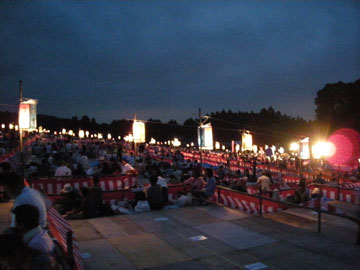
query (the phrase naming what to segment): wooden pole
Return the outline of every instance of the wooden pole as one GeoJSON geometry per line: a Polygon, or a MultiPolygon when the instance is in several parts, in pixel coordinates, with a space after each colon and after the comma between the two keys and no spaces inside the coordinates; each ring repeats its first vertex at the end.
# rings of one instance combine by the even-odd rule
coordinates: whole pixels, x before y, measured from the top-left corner
{"type": "MultiPolygon", "coordinates": [[[[24,161],[23,142],[23,132],[21,127],[20,126],[20,121],[18,121],[19,129],[20,148],[20,175],[23,181],[25,177],[25,166],[24,161]]],[[[20,110],[20,105],[23,100],[23,93],[22,84],[22,80],[20,80],[19,83],[19,108],[20,110]]],[[[19,113],[20,115],[20,111],[19,109],[19,113]]]]}
{"type": "Polygon", "coordinates": [[[199,135],[200,133],[200,142],[199,146],[200,162],[200,173],[202,173],[202,150],[203,140],[203,136],[201,126],[202,128],[201,113],[201,108],[199,108],[199,119],[200,131],[199,135]]]}

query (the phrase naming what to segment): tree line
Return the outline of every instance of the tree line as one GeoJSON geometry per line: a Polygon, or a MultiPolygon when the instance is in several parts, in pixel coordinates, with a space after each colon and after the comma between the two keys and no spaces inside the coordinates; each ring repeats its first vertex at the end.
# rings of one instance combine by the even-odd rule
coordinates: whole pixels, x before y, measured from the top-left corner
{"type": "MultiPolygon", "coordinates": [[[[202,122],[212,122],[214,140],[222,142],[240,141],[242,130],[249,130],[253,135],[255,144],[266,144],[285,145],[294,140],[309,136],[321,134],[326,137],[333,131],[340,128],[351,128],[360,132],[360,121],[358,121],[360,114],[360,79],[352,83],[346,83],[340,82],[326,85],[318,91],[315,99],[316,109],[316,120],[309,121],[302,118],[289,116],[276,110],[271,106],[262,109],[258,112],[248,112],[224,110],[208,113],[202,122]]],[[[114,137],[128,135],[132,129],[132,121],[124,119],[114,120],[110,123],[97,123],[96,118],[91,118],[86,115],[79,119],[76,115],[71,118],[61,118],[53,116],[38,114],[37,119],[39,125],[51,130],[70,129],[77,133],[79,129],[88,130],[92,133],[111,133],[114,137]]],[[[146,138],[148,142],[152,138],[161,141],[168,141],[176,137],[185,143],[196,142],[197,138],[197,128],[199,124],[199,119],[189,118],[181,124],[174,120],[163,122],[159,119],[150,118],[146,122],[146,138]]],[[[4,111],[0,113],[0,118],[4,123],[17,122],[17,113],[4,111]]]]}

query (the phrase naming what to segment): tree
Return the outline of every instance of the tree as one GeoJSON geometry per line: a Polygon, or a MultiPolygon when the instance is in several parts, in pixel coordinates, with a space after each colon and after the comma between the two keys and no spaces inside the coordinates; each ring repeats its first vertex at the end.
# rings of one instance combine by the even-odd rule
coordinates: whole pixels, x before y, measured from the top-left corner
{"type": "Polygon", "coordinates": [[[326,84],[324,88],[318,91],[315,99],[316,109],[316,116],[318,121],[329,126],[331,129],[335,129],[343,127],[353,128],[360,131],[360,125],[358,122],[360,115],[360,79],[353,83],[346,83],[340,82],[332,84],[326,84]]]}

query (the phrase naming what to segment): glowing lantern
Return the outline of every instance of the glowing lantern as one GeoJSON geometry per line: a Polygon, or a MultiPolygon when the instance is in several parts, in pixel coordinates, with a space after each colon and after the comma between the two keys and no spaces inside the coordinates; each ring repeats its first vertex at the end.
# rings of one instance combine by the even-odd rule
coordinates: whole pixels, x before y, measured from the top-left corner
{"type": "Polygon", "coordinates": [[[122,139],[121,138],[121,136],[118,136],[118,140],[122,139]]]}
{"type": "Polygon", "coordinates": [[[85,134],[84,130],[79,130],[79,134],[78,134],[80,139],[84,138],[85,134]]]}
{"type": "Polygon", "coordinates": [[[217,142],[215,144],[215,149],[218,150],[220,149],[220,144],[221,143],[217,142]]]}
{"type": "Polygon", "coordinates": [[[1,127],[3,130],[5,128],[5,124],[2,124],[1,127]]]}
{"type": "Polygon", "coordinates": [[[69,130],[68,133],[70,136],[73,136],[74,132],[71,130],[69,130]]]}
{"type": "Polygon", "coordinates": [[[97,137],[99,138],[97,139],[102,139],[103,137],[104,136],[100,133],[98,133],[97,137]]]}
{"type": "Polygon", "coordinates": [[[141,122],[134,120],[133,127],[133,141],[136,143],[144,143],[145,141],[145,124],[142,122],[141,122]]]}
{"type": "Polygon", "coordinates": [[[299,149],[299,144],[295,142],[294,142],[290,144],[290,146],[289,150],[295,152],[297,152],[299,149]]]}
{"type": "Polygon", "coordinates": [[[54,135],[57,135],[57,131],[54,131],[54,135]]]}
{"type": "Polygon", "coordinates": [[[86,137],[89,137],[89,131],[86,131],[85,133],[86,137]]]}
{"type": "Polygon", "coordinates": [[[175,147],[179,147],[181,144],[181,142],[176,138],[174,138],[173,145],[175,147]]]}
{"type": "Polygon", "coordinates": [[[213,150],[213,136],[211,123],[209,123],[205,125],[200,125],[200,127],[198,127],[198,140],[199,148],[202,149],[209,150],[213,150]]]}
{"type": "Polygon", "coordinates": [[[256,153],[258,152],[258,146],[257,145],[253,145],[252,148],[253,152],[256,153]]]}
{"type": "Polygon", "coordinates": [[[252,136],[249,131],[244,131],[242,135],[242,151],[251,151],[252,149],[252,145],[253,141],[252,140],[252,136]]]}
{"type": "Polygon", "coordinates": [[[36,106],[38,102],[37,100],[33,99],[28,99],[20,102],[19,109],[19,128],[22,129],[31,130],[35,130],[37,127],[37,123],[36,106]]]}
{"type": "Polygon", "coordinates": [[[190,145],[191,145],[192,148],[194,145],[194,143],[192,141],[190,145]]]}
{"type": "Polygon", "coordinates": [[[225,150],[225,145],[222,145],[222,150],[225,150]]]}
{"type": "Polygon", "coordinates": [[[111,140],[112,136],[109,132],[107,135],[107,139],[110,140],[111,140]]]}

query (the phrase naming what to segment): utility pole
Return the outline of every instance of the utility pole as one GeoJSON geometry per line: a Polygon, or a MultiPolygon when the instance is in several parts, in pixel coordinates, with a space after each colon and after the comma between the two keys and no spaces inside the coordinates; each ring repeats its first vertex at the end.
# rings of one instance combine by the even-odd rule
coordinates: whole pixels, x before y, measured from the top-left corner
{"type": "MultiPolygon", "coordinates": [[[[18,124],[19,125],[19,129],[20,147],[20,174],[23,181],[25,177],[25,167],[24,160],[23,143],[23,133],[22,129],[20,125],[20,120],[18,124]]],[[[22,80],[20,80],[19,83],[19,109],[21,105],[21,103],[23,100],[23,93],[22,84],[22,80]]],[[[20,110],[19,113],[20,115],[20,110]]]]}
{"type": "Polygon", "coordinates": [[[200,167],[202,173],[202,152],[203,138],[202,127],[202,123],[201,108],[199,108],[199,119],[200,133],[199,131],[200,139],[199,147],[200,159],[200,167]]]}

